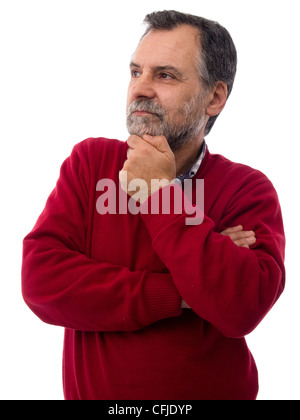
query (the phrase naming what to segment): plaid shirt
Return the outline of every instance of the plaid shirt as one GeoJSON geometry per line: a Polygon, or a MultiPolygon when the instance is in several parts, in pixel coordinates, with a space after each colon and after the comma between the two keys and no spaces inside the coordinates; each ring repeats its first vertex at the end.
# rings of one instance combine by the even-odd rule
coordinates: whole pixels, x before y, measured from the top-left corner
{"type": "Polygon", "coordinates": [[[207,147],[205,142],[204,140],[200,155],[198,156],[196,160],[192,166],[188,171],[181,175],[176,177],[177,182],[180,183],[178,182],[182,183],[184,180],[185,179],[189,179],[193,178],[199,169],[204,158],[207,147]]]}

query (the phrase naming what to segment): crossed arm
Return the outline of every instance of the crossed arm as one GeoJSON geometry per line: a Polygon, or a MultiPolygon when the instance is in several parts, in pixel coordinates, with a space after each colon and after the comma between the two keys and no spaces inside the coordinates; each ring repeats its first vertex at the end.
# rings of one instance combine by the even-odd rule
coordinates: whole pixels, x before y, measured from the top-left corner
{"type": "MultiPolygon", "coordinates": [[[[214,222],[204,215],[202,224],[191,229],[184,229],[173,215],[167,216],[142,216],[152,238],[152,246],[170,272],[175,285],[183,299],[182,303],[183,307],[191,307],[196,314],[211,323],[226,336],[235,337],[244,336],[253,330],[271,308],[282,292],[285,280],[284,263],[284,234],[280,208],[277,195],[270,181],[259,172],[244,173],[243,193],[237,193],[222,220],[223,226],[232,226],[219,234],[214,231],[214,222]],[[253,231],[243,231],[242,226],[234,226],[235,220],[242,218],[245,223],[252,223],[253,231]],[[184,245],[184,252],[175,245],[179,242],[184,245]],[[253,251],[246,249],[255,244],[253,251]],[[226,236],[233,240],[233,244],[226,236]],[[258,237],[256,243],[255,233],[258,237]],[[189,281],[185,281],[188,275],[189,281]]],[[[150,192],[151,178],[166,179],[171,185],[175,174],[179,172],[180,167],[168,145],[166,138],[162,136],[140,138],[132,135],[127,142],[131,150],[122,170],[127,172],[127,181],[141,177],[148,185],[150,192]],[[147,154],[147,161],[143,158],[147,154]]],[[[152,187],[149,199],[151,201],[153,192],[152,187]]],[[[173,187],[178,190],[178,186],[173,187]]]]}
{"type": "Polygon", "coordinates": [[[144,220],[153,238],[153,248],[170,272],[156,273],[147,270],[131,271],[128,267],[99,262],[85,256],[88,208],[87,191],[81,175],[83,170],[89,166],[89,159],[84,144],[77,147],[63,165],[58,183],[34,229],[24,240],[22,276],[23,296],[29,307],[45,322],[83,331],[135,331],[160,320],[181,315],[182,299],[186,300],[196,314],[210,322],[226,334],[237,336],[252,328],[270,308],[282,290],[282,253],[279,247],[282,233],[276,198],[271,187],[255,189],[253,194],[256,200],[253,213],[244,213],[244,220],[254,220],[253,229],[256,233],[243,230],[242,226],[234,226],[235,215],[231,214],[223,222],[223,226],[233,226],[223,231],[221,235],[213,231],[213,222],[206,218],[202,226],[196,226],[191,229],[181,229],[181,223],[173,223],[161,234],[157,236],[157,225],[150,216],[144,220]],[[184,252],[184,263],[176,246],[183,235],[188,248],[191,243],[191,254],[184,252]],[[259,217],[265,199],[269,202],[268,213],[262,224],[259,217]],[[247,249],[257,241],[258,247],[252,252],[247,249]],[[218,264],[206,264],[217,260],[218,264]],[[235,313],[242,313],[238,318],[235,313]]]}
{"type": "MultiPolygon", "coordinates": [[[[239,225],[238,226],[229,228],[220,233],[224,236],[229,236],[231,239],[235,244],[236,245],[240,247],[249,248],[255,244],[256,240],[255,234],[254,231],[244,231],[243,226],[239,225]]],[[[183,299],[182,301],[181,308],[184,309],[191,309],[191,308],[183,299]]]]}

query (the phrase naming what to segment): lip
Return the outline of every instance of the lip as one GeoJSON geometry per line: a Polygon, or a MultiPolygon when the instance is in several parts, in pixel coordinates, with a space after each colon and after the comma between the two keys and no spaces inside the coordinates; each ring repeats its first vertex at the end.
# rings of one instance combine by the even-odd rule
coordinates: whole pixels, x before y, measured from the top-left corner
{"type": "Polygon", "coordinates": [[[138,111],[134,111],[133,114],[136,115],[141,115],[139,116],[148,115],[152,115],[154,114],[148,111],[140,110],[138,111]]]}

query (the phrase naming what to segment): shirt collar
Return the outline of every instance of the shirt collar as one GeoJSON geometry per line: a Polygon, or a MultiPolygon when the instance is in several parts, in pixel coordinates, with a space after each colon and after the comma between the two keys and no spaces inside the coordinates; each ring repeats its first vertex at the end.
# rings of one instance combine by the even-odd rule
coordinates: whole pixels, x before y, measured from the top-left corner
{"type": "Polygon", "coordinates": [[[194,177],[198,171],[204,158],[207,147],[205,141],[204,141],[202,146],[200,154],[192,166],[188,171],[183,174],[179,176],[176,178],[182,182],[185,180],[183,179],[190,179],[194,177]]]}

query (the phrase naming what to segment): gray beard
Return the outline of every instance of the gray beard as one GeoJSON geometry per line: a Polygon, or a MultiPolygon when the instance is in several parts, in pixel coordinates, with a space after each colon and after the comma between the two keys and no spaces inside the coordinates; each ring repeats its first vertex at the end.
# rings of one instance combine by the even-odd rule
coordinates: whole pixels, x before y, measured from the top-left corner
{"type": "Polygon", "coordinates": [[[172,151],[178,150],[188,143],[199,134],[204,124],[205,117],[205,113],[198,110],[199,102],[199,98],[193,97],[190,102],[184,104],[177,110],[183,117],[183,122],[180,126],[173,121],[167,121],[166,113],[160,104],[152,102],[152,100],[145,99],[133,101],[127,111],[127,129],[131,135],[137,135],[141,137],[145,134],[156,136],[161,135],[165,136],[172,151]],[[137,116],[133,115],[133,111],[140,111],[141,109],[152,113],[151,115],[143,116],[137,116]]]}

